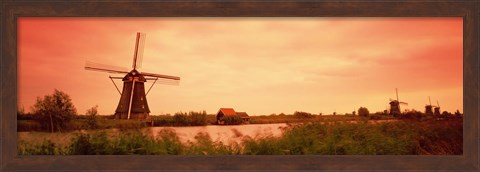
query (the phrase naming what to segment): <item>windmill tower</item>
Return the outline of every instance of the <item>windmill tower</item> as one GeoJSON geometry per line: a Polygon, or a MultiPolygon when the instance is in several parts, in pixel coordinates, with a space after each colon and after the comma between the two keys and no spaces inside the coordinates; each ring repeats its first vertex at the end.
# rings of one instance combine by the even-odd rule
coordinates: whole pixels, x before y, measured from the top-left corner
{"type": "Polygon", "coordinates": [[[400,102],[398,96],[398,91],[396,87],[396,95],[397,99],[395,100],[390,99],[390,115],[395,116],[399,116],[401,114],[400,105],[400,104],[404,105],[408,105],[408,103],[404,102],[400,102]]]}
{"type": "Polygon", "coordinates": [[[132,67],[133,69],[129,70],[126,68],[87,62],[85,66],[86,70],[100,71],[105,72],[119,74],[125,74],[124,77],[110,77],[120,95],[120,99],[117,107],[115,111],[115,119],[148,119],[150,111],[147,101],[146,96],[150,90],[157,81],[158,80],[174,84],[179,83],[180,77],[152,73],[140,72],[137,69],[141,67],[141,65],[145,40],[145,34],[138,32],[137,34],[135,47],[132,67]],[[114,79],[121,79],[123,82],[123,88],[121,92],[113,81],[114,79]],[[145,92],[145,83],[148,79],[154,81],[146,94],[145,92]]]}

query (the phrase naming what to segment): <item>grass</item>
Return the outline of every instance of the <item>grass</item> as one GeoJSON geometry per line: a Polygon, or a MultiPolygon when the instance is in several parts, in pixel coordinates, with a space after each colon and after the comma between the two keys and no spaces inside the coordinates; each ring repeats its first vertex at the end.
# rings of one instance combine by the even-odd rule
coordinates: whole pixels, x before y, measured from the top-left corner
{"type": "Polygon", "coordinates": [[[394,119],[393,117],[382,115],[371,115],[368,117],[361,117],[357,115],[313,115],[309,117],[300,117],[293,115],[273,115],[265,116],[267,115],[263,115],[259,116],[250,116],[250,124],[261,124],[284,123],[293,123],[316,122],[322,122],[345,121],[354,121],[377,120],[389,120],[394,119]]]}
{"type": "Polygon", "coordinates": [[[459,155],[463,153],[463,126],[462,119],[441,121],[422,121],[402,120],[380,123],[372,123],[367,121],[351,122],[340,122],[335,120],[319,122],[310,122],[291,124],[283,130],[283,135],[278,137],[263,135],[251,137],[238,134],[241,138],[241,142],[224,143],[212,140],[208,133],[198,132],[193,141],[181,142],[174,130],[170,129],[162,129],[155,138],[148,130],[129,129],[122,132],[109,132],[105,130],[101,130],[86,132],[77,132],[70,135],[69,140],[64,143],[54,143],[50,140],[20,141],[18,150],[21,155],[55,154],[62,155],[92,154],[105,155],[133,154],[148,155],[305,155],[309,154],[324,155],[459,155]]]}
{"type": "MultiPolygon", "coordinates": [[[[97,122],[98,126],[96,129],[112,129],[114,128],[122,130],[137,129],[147,127],[148,125],[147,123],[143,121],[131,120],[122,120],[104,119],[100,118],[97,122]]],[[[19,132],[30,131],[41,131],[48,132],[51,131],[47,129],[42,127],[38,121],[32,120],[17,120],[17,131],[19,132]]],[[[79,130],[84,130],[89,129],[86,119],[75,119],[71,121],[70,121],[65,130],[67,132],[79,130]]]]}
{"type": "MultiPolygon", "coordinates": [[[[392,117],[376,115],[372,115],[369,117],[364,117],[349,115],[325,115],[321,116],[317,115],[313,115],[309,117],[301,117],[293,115],[271,115],[267,116],[263,115],[261,116],[250,116],[249,124],[262,124],[285,123],[323,122],[336,121],[355,121],[372,120],[393,119],[392,117]]],[[[216,124],[216,115],[207,115],[203,112],[196,112],[182,113],[180,112],[172,116],[170,115],[152,115],[150,116],[154,126],[200,126],[216,124]]],[[[109,119],[105,117],[101,117],[96,119],[97,126],[96,129],[108,129],[117,128],[123,130],[145,128],[143,127],[151,126],[152,123],[147,123],[143,121],[129,120],[117,120],[109,119]]],[[[23,118],[18,120],[17,121],[17,131],[43,131],[48,132],[49,128],[42,128],[39,122],[29,118],[23,118]]],[[[66,125],[65,131],[69,131],[90,129],[87,118],[83,116],[79,116],[68,123],[70,124],[66,125]]]]}

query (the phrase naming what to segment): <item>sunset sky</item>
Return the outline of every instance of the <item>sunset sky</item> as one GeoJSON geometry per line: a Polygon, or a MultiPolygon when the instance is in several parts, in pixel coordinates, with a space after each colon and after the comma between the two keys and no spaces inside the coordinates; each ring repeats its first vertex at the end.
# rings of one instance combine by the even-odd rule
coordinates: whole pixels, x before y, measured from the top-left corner
{"type": "MultiPolygon", "coordinates": [[[[292,113],[296,111],[304,111],[317,114],[350,113],[362,106],[373,112],[386,110],[390,98],[395,99],[395,88],[399,89],[399,99],[410,104],[401,108],[423,110],[430,96],[434,105],[438,99],[442,111],[463,111],[463,26],[462,17],[454,18],[18,18],[18,104],[29,112],[37,97],[52,94],[56,88],[70,95],[79,114],[84,114],[88,108],[98,105],[100,115],[114,114],[120,96],[108,76],[122,76],[103,72],[89,71],[83,69],[86,61],[131,68],[135,43],[136,32],[146,32],[146,38],[143,65],[138,71],[178,76],[182,78],[178,86],[155,84],[147,98],[152,115],[169,113],[205,110],[209,113],[215,113],[222,107],[243,111],[251,115],[268,115],[274,113],[292,113]]],[[[116,80],[117,86],[122,86],[121,80],[116,80]]],[[[152,82],[147,82],[144,86],[149,87],[152,82]]]]}

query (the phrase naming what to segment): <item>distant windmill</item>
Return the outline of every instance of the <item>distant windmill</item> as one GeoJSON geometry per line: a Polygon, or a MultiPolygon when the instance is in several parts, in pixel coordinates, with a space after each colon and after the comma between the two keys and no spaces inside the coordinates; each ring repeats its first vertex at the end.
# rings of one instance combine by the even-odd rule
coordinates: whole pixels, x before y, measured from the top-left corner
{"type": "Polygon", "coordinates": [[[440,116],[440,106],[438,100],[437,101],[437,106],[434,106],[434,113],[436,116],[440,116]]]}
{"type": "Polygon", "coordinates": [[[429,95],[429,104],[425,106],[425,114],[429,115],[433,115],[432,107],[433,107],[431,104],[431,100],[429,95]]]}
{"type": "Polygon", "coordinates": [[[88,62],[86,63],[85,68],[87,70],[99,71],[120,74],[127,74],[123,77],[110,77],[121,96],[117,107],[115,111],[115,119],[147,119],[149,116],[150,110],[147,103],[144,83],[148,80],[155,80],[147,92],[147,94],[156,82],[158,80],[169,82],[174,84],[179,82],[180,77],[165,75],[142,72],[136,70],[141,67],[141,65],[145,40],[145,34],[138,32],[137,34],[134,55],[133,59],[132,70],[127,70],[129,69],[114,66],[88,62]],[[123,88],[121,93],[113,80],[114,79],[122,79],[123,83],[123,88]]]}
{"type": "Polygon", "coordinates": [[[437,102],[437,106],[432,105],[431,102],[430,95],[429,98],[429,104],[425,106],[425,113],[429,115],[440,115],[440,107],[438,101],[437,102]],[[434,108],[434,111],[432,111],[432,108],[434,108]]]}
{"type": "Polygon", "coordinates": [[[398,91],[396,87],[396,93],[397,99],[395,100],[390,99],[390,115],[397,116],[401,114],[400,105],[400,104],[404,105],[408,105],[408,103],[404,102],[400,102],[398,96],[398,91]]]}

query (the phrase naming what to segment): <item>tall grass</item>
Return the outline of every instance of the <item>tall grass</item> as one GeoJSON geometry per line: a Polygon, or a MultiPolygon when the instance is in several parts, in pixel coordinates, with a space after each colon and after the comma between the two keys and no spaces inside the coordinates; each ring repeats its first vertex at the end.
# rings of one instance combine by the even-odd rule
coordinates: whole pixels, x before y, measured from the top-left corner
{"type": "Polygon", "coordinates": [[[374,124],[366,121],[354,123],[344,122],[314,122],[291,125],[283,129],[283,135],[278,137],[267,135],[251,137],[238,134],[241,138],[241,142],[224,143],[212,140],[208,133],[198,133],[192,141],[182,142],[173,129],[164,129],[154,136],[150,131],[128,130],[113,135],[102,131],[90,133],[80,133],[71,139],[71,143],[62,148],[47,140],[41,143],[35,144],[20,143],[19,148],[19,154],[26,155],[38,154],[107,155],[137,154],[146,155],[304,155],[308,154],[327,155],[458,155],[463,153],[463,125],[461,119],[453,121],[429,121],[425,122],[409,121],[401,121],[378,123],[374,124]]]}
{"type": "MultiPolygon", "coordinates": [[[[143,121],[131,120],[116,120],[100,118],[97,121],[96,129],[109,129],[116,128],[122,130],[137,129],[147,127],[147,123],[143,121]]],[[[32,120],[17,120],[17,131],[42,131],[49,132],[48,128],[43,128],[38,121],[32,120]]],[[[81,130],[89,129],[93,128],[89,124],[88,119],[73,119],[65,126],[64,131],[68,131],[81,130]]]]}

